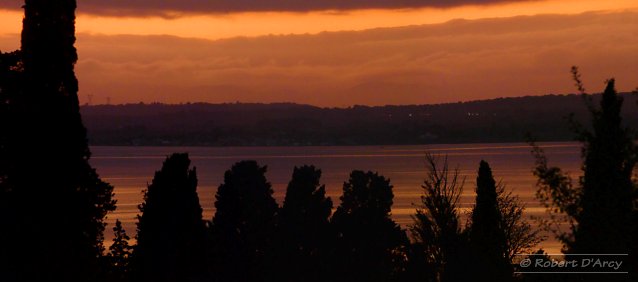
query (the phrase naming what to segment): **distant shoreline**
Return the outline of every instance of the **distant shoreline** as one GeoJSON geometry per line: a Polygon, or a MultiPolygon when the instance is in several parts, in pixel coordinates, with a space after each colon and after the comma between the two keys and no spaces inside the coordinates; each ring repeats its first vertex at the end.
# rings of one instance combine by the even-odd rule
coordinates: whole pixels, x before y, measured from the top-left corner
{"type": "MultiPolygon", "coordinates": [[[[590,115],[581,96],[573,94],[517,97],[433,105],[377,106],[357,106],[346,108],[323,108],[289,103],[267,104],[220,104],[192,103],[175,105],[159,104],[142,104],[83,106],[81,112],[91,145],[112,146],[140,146],[265,147],[298,146],[361,146],[494,143],[525,142],[529,134],[537,141],[565,142],[575,140],[567,117],[573,114],[573,120],[588,128],[590,115]]],[[[638,95],[623,94],[626,105],[623,109],[623,120],[627,126],[638,129],[638,117],[635,113],[638,101],[638,95]]],[[[595,102],[601,95],[591,95],[595,102]]]]}

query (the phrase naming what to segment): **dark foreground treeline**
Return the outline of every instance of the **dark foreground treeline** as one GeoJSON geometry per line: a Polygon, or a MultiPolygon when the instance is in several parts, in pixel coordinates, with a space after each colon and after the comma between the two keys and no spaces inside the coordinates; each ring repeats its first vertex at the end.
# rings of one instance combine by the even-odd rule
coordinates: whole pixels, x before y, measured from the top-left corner
{"type": "MultiPolygon", "coordinates": [[[[293,104],[215,104],[197,103],[176,105],[156,104],[101,105],[81,107],[83,119],[88,129],[91,145],[215,146],[281,146],[310,145],[378,145],[464,143],[524,142],[526,132],[533,132],[538,141],[573,141],[573,136],[566,121],[567,113],[573,113],[576,120],[583,123],[592,116],[582,104],[582,96],[574,94],[521,97],[436,105],[370,106],[356,106],[348,108],[324,108],[293,104]]],[[[634,114],[636,107],[626,107],[622,114],[626,124],[638,129],[638,116],[634,114]]],[[[624,94],[625,102],[633,105],[638,99],[636,95],[624,94]]],[[[602,95],[592,95],[595,101],[599,101],[602,95]]]]}
{"type": "Polygon", "coordinates": [[[140,211],[136,246],[130,246],[121,224],[115,224],[115,242],[107,251],[104,246],[105,217],[116,209],[112,186],[102,180],[89,163],[90,155],[77,97],[78,83],[73,70],[78,55],[74,47],[76,0],[25,0],[21,50],[0,54],[0,258],[0,281],[345,281],[507,281],[517,279],[544,281],[637,281],[638,227],[638,186],[634,175],[638,156],[635,131],[627,129],[621,114],[623,99],[617,95],[612,79],[597,102],[585,93],[576,70],[574,77],[584,97],[591,122],[582,127],[575,119],[569,123],[583,145],[583,176],[575,181],[558,168],[550,166],[541,149],[533,146],[537,162],[533,171],[538,180],[537,196],[552,215],[544,226],[556,234],[568,259],[583,254],[626,254],[623,264],[628,273],[587,275],[516,274],[512,256],[530,250],[538,240],[537,235],[523,217],[518,201],[496,184],[487,163],[481,162],[478,169],[475,204],[468,223],[461,223],[456,206],[463,183],[454,169],[450,170],[445,160],[427,156],[427,169],[424,173],[423,198],[407,231],[400,228],[390,217],[393,196],[390,181],[377,173],[354,171],[344,185],[340,203],[332,215],[332,201],[326,197],[320,181],[320,171],[310,166],[297,167],[293,172],[284,203],[280,208],[272,197],[272,189],[264,176],[265,168],[252,161],[239,162],[228,170],[217,192],[216,212],[211,222],[203,220],[196,191],[198,178],[185,153],[169,156],[148,187],[140,211]]]}
{"type": "Polygon", "coordinates": [[[523,219],[523,210],[517,199],[495,182],[489,164],[481,162],[478,171],[476,191],[476,204],[467,223],[461,222],[456,206],[464,184],[457,170],[450,170],[446,160],[428,155],[426,177],[423,186],[424,195],[414,217],[414,224],[405,231],[391,219],[393,192],[390,180],[374,172],[353,171],[344,185],[340,203],[333,214],[333,203],[320,183],[321,171],[313,166],[295,167],[281,208],[272,196],[273,191],[265,176],[266,168],[253,161],[238,162],[225,172],[224,179],[216,194],[215,214],[211,222],[203,220],[196,190],[197,184],[196,170],[189,168],[188,154],[174,154],[167,158],[146,191],[137,225],[137,244],[130,247],[127,236],[118,220],[114,229],[116,238],[103,260],[106,281],[471,281],[514,281],[523,277],[514,275],[513,259],[517,253],[529,253],[540,240],[535,229],[523,219]]]}

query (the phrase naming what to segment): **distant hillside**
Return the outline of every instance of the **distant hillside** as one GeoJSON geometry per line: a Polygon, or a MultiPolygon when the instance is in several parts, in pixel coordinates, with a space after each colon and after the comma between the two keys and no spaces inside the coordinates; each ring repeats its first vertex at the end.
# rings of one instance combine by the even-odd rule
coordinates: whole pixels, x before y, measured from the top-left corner
{"type": "MultiPolygon", "coordinates": [[[[313,145],[368,145],[489,142],[511,142],[524,141],[527,131],[539,140],[548,141],[573,140],[566,118],[570,112],[586,126],[589,115],[581,95],[547,95],[485,100],[450,104],[386,106],[379,107],[357,106],[346,108],[321,108],[312,106],[282,103],[278,104],[214,104],[198,103],[174,105],[158,104],[139,104],[83,106],[82,112],[92,145],[151,145],[246,146],[313,145]]],[[[623,94],[625,98],[624,109],[624,120],[627,125],[638,129],[637,95],[623,94]]],[[[594,95],[594,100],[598,99],[600,95],[594,95]]]]}

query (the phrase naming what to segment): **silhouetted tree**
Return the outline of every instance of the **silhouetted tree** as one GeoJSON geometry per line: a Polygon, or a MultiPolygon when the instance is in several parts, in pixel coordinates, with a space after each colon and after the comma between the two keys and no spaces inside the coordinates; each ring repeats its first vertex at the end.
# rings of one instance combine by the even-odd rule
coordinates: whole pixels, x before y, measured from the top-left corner
{"type": "MultiPolygon", "coordinates": [[[[623,126],[620,115],[623,99],[617,95],[613,79],[608,81],[599,108],[595,107],[587,94],[586,96],[577,70],[574,66],[572,72],[579,88],[586,100],[592,116],[591,129],[586,129],[575,123],[573,127],[578,135],[578,140],[582,142],[583,175],[575,185],[571,178],[558,167],[550,167],[540,147],[534,146],[534,154],[536,158],[536,165],[534,173],[538,178],[538,187],[537,196],[548,208],[556,225],[566,221],[569,225],[569,231],[563,231],[554,227],[557,237],[563,242],[563,251],[567,254],[625,253],[630,252],[637,241],[636,226],[638,226],[636,219],[636,184],[632,179],[632,174],[636,166],[638,148],[636,147],[634,133],[623,126]]],[[[609,276],[604,279],[628,279],[627,277],[609,276]]],[[[602,279],[599,277],[584,276],[580,279],[602,279]]],[[[633,269],[638,270],[635,259],[633,269]]],[[[635,258],[635,254],[630,254],[635,258]]]]}
{"type": "Polygon", "coordinates": [[[161,170],[156,172],[153,180],[145,192],[144,201],[139,207],[142,214],[138,216],[137,235],[137,243],[135,247],[133,256],[134,278],[139,281],[194,281],[205,277],[206,256],[205,245],[206,231],[197,193],[197,183],[196,168],[189,169],[190,161],[187,154],[174,154],[166,159],[161,170]]]}
{"type": "Polygon", "coordinates": [[[5,138],[3,157],[7,164],[2,181],[8,204],[3,230],[7,239],[1,243],[11,258],[5,276],[24,281],[88,281],[96,279],[103,247],[104,216],[115,208],[115,203],[112,199],[112,186],[102,181],[88,162],[90,154],[86,138],[86,132],[80,117],[77,93],[78,83],[73,70],[77,57],[75,46],[75,14],[76,2],[72,0],[49,1],[45,0],[27,0],[24,5],[25,15],[23,22],[22,43],[19,61],[10,62],[10,70],[20,76],[14,91],[4,105],[8,115],[7,126],[3,128],[5,138]]]}
{"type": "MultiPolygon", "coordinates": [[[[18,93],[22,71],[19,66],[21,60],[19,51],[15,51],[10,53],[4,53],[0,52],[0,222],[6,223],[9,220],[5,216],[9,216],[10,194],[11,189],[6,182],[11,164],[8,154],[9,154],[7,146],[9,134],[7,130],[11,121],[9,113],[9,103],[12,97],[18,93]]],[[[10,270],[5,267],[9,266],[10,259],[7,246],[0,245],[0,277],[10,270]]],[[[8,234],[6,228],[0,228],[0,242],[8,242],[8,234]]]]}
{"type": "Polygon", "coordinates": [[[336,263],[334,281],[395,281],[400,271],[397,267],[403,256],[400,252],[402,247],[408,245],[408,240],[406,234],[390,217],[393,198],[392,186],[389,180],[376,173],[359,171],[354,170],[351,174],[348,181],[344,183],[341,202],[332,219],[332,223],[337,233],[336,250],[334,259],[336,263]]]}
{"type": "Polygon", "coordinates": [[[329,218],[332,212],[332,200],[325,195],[325,186],[320,184],[321,171],[312,166],[294,167],[292,178],[288,185],[284,202],[278,217],[278,226],[276,251],[277,255],[276,261],[279,265],[276,276],[277,281],[328,281],[326,265],[329,258],[328,254],[333,242],[333,238],[329,223],[329,218]]]}
{"type": "Polygon", "coordinates": [[[482,160],[478,172],[476,194],[476,202],[471,215],[471,223],[469,226],[469,240],[473,255],[473,263],[470,267],[474,268],[474,277],[481,281],[507,281],[511,280],[513,275],[508,255],[506,250],[508,245],[503,223],[503,215],[499,208],[497,186],[488,163],[482,160]]]}
{"type": "Polygon", "coordinates": [[[130,260],[133,248],[129,243],[130,238],[124,230],[120,221],[116,220],[115,226],[113,228],[114,236],[113,243],[109,248],[109,252],[105,255],[106,265],[106,272],[104,278],[108,281],[118,281],[120,282],[129,281],[130,267],[130,260]]]}
{"type": "Polygon", "coordinates": [[[216,194],[216,210],[213,220],[212,232],[213,248],[212,252],[213,260],[213,276],[218,281],[265,281],[266,265],[265,258],[271,255],[266,253],[271,248],[278,205],[272,196],[273,192],[271,185],[266,179],[265,175],[267,168],[259,166],[256,161],[242,161],[235,164],[224,174],[224,183],[220,185],[216,194]]]}
{"type": "Polygon", "coordinates": [[[524,217],[524,207],[517,196],[513,196],[511,191],[505,192],[504,185],[497,185],[497,202],[502,218],[500,225],[504,232],[506,240],[505,256],[509,262],[513,262],[516,256],[525,253],[530,253],[536,245],[538,245],[542,240],[538,229],[533,227],[524,217]]]}
{"type": "MultiPolygon", "coordinates": [[[[9,165],[10,165],[6,149],[9,132],[6,131],[10,123],[9,104],[13,97],[15,97],[19,92],[23,70],[21,67],[21,58],[20,51],[16,51],[7,53],[0,52],[0,127],[2,130],[2,134],[0,134],[0,193],[6,192],[7,188],[5,184],[5,179],[7,176],[9,165]]],[[[0,195],[0,201],[2,198],[0,195]]]]}
{"type": "Polygon", "coordinates": [[[439,160],[431,154],[426,154],[427,175],[422,187],[425,193],[422,197],[422,206],[417,209],[417,213],[413,216],[414,224],[410,228],[413,240],[417,243],[422,245],[427,258],[428,265],[423,266],[438,270],[434,275],[434,281],[467,281],[469,265],[467,259],[470,253],[466,235],[462,232],[457,207],[465,179],[459,179],[459,169],[450,172],[446,157],[440,167],[439,160]]]}

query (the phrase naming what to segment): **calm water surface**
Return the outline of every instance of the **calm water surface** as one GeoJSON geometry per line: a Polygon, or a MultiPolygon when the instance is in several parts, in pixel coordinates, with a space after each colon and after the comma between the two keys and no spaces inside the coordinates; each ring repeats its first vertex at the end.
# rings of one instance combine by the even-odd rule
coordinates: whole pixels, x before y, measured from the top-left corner
{"type": "MultiPolygon", "coordinates": [[[[527,216],[543,216],[545,211],[534,197],[536,180],[531,172],[534,164],[529,145],[522,143],[500,143],[496,144],[467,144],[400,146],[333,146],[311,147],[113,147],[97,146],[91,148],[93,155],[91,162],[104,180],[114,185],[118,207],[117,211],[109,215],[106,237],[109,245],[111,238],[111,228],[115,219],[120,219],[130,235],[134,234],[136,217],[142,198],[142,192],[151,181],[155,171],[160,169],[166,156],[174,152],[187,152],[197,170],[199,182],[198,191],[205,218],[210,220],[214,213],[214,196],[218,186],[223,180],[223,175],[235,162],[243,160],[255,160],[268,167],[267,177],[274,189],[274,196],[281,205],[294,167],[306,164],[314,165],[322,170],[322,181],[326,186],[327,192],[337,207],[343,183],[353,169],[376,171],[390,179],[394,187],[393,218],[404,227],[412,223],[411,216],[422,195],[421,184],[425,177],[425,152],[447,156],[451,167],[457,166],[466,180],[461,201],[462,213],[474,203],[475,180],[480,160],[487,160],[492,167],[495,178],[502,181],[506,188],[519,197],[526,207],[527,216]]],[[[580,147],[578,143],[542,143],[551,165],[559,166],[576,177],[580,172],[580,147]]],[[[550,238],[541,246],[551,252],[557,252],[560,248],[557,242],[550,238]]]]}

